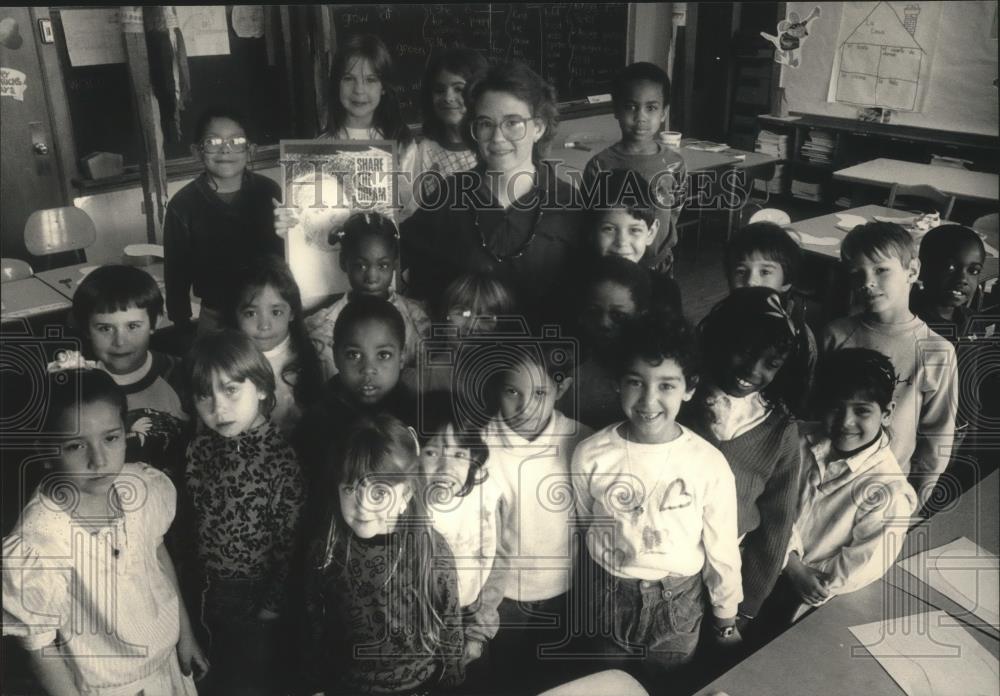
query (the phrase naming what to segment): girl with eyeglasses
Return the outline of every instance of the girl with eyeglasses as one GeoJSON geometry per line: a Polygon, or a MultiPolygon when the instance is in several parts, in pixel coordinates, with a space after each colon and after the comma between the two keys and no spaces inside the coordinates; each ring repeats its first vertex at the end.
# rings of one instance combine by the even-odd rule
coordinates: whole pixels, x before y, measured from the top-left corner
{"type": "Polygon", "coordinates": [[[558,115],[555,90],[542,77],[521,63],[510,63],[493,67],[466,89],[466,138],[475,145],[478,161],[476,168],[450,176],[436,196],[429,197],[402,227],[403,265],[409,269],[412,293],[435,301],[448,283],[464,273],[491,273],[509,284],[525,305],[544,317],[558,318],[562,294],[576,265],[584,222],[574,186],[557,176],[554,164],[542,160],[547,145],[554,136],[558,115]]]}
{"type": "Polygon", "coordinates": [[[167,208],[164,229],[166,304],[167,315],[173,323],[182,327],[190,324],[192,317],[191,292],[200,299],[199,334],[222,325],[222,313],[232,281],[231,271],[269,254],[283,256],[283,241],[275,233],[271,200],[281,196],[279,187],[273,180],[247,170],[254,151],[242,117],[230,108],[220,107],[205,111],[196,124],[192,153],[203,165],[204,171],[172,197],[167,208]]]}

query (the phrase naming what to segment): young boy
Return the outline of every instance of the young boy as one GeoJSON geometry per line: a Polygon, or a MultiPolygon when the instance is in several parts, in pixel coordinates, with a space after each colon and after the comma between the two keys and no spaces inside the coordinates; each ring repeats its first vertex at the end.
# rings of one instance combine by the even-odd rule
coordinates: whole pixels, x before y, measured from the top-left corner
{"type": "MultiPolygon", "coordinates": [[[[398,310],[388,300],[370,296],[358,296],[346,305],[338,317],[333,330],[334,358],[338,373],[328,381],[318,403],[304,416],[297,429],[294,442],[307,473],[307,481],[317,486],[322,483],[328,444],[340,442],[358,416],[389,413],[408,425],[416,426],[416,402],[399,382],[405,343],[405,324],[398,310]]],[[[312,485],[309,490],[320,490],[312,485]]]]}
{"type": "Polygon", "coordinates": [[[697,382],[698,348],[693,330],[680,319],[646,319],[628,328],[620,364],[620,400],[627,420],[604,428],[578,446],[571,465],[580,524],[588,528],[586,542],[592,564],[586,583],[597,592],[594,605],[605,651],[614,655],[646,648],[644,666],[652,678],[692,658],[698,641],[706,587],[713,614],[716,640],[724,644],[740,641],[735,619],[742,594],[740,549],[738,545],[736,481],[723,454],[675,420],[682,404],[692,398],[697,382]],[[666,615],[670,620],[649,619],[666,615]]]}
{"type": "Polygon", "coordinates": [[[506,593],[498,608],[501,627],[491,645],[493,664],[516,666],[508,672],[502,692],[518,692],[529,687],[538,691],[565,680],[568,661],[547,659],[538,652],[542,645],[553,651],[569,634],[569,593],[573,559],[571,542],[573,507],[569,491],[569,464],[576,444],[592,431],[555,409],[555,403],[571,385],[573,367],[564,346],[540,343],[521,351],[512,346],[504,356],[505,368],[495,376],[494,386],[499,412],[484,427],[483,438],[489,449],[488,474],[500,488],[501,510],[500,555],[508,567],[506,593]]]}
{"type": "Polygon", "coordinates": [[[680,290],[676,282],[668,275],[657,272],[642,264],[662,228],[653,199],[654,194],[647,180],[638,172],[615,168],[607,174],[598,201],[593,210],[594,247],[600,256],[614,256],[639,265],[648,273],[653,304],[655,308],[667,307],[680,316],[682,310],[680,290]]]}
{"type": "Polygon", "coordinates": [[[638,62],[628,66],[615,78],[612,94],[615,115],[623,136],[619,142],[597,154],[588,162],[583,175],[583,183],[589,188],[596,187],[600,172],[617,169],[631,170],[639,173],[651,184],[657,204],[658,231],[641,258],[643,264],[661,273],[672,275],[673,249],[677,242],[676,224],[686,199],[687,173],[684,161],[680,154],[657,141],[657,135],[666,122],[666,109],[670,102],[670,80],[662,69],[649,62],[638,62]]]}
{"type": "Polygon", "coordinates": [[[855,228],[843,239],[840,256],[847,269],[852,290],[863,305],[862,313],[833,321],[825,329],[822,344],[824,351],[850,347],[872,348],[889,357],[898,375],[894,398],[896,405],[891,448],[903,471],[909,475],[922,503],[928,499],[939,477],[947,468],[952,448],[958,397],[957,362],[954,348],[909,310],[910,289],[918,276],[920,264],[914,253],[912,237],[898,224],[873,222],[855,228]]]}
{"type": "Polygon", "coordinates": [[[173,468],[182,462],[186,444],[183,440],[188,418],[182,407],[174,381],[182,379],[176,358],[149,350],[151,335],[163,310],[164,301],[156,282],[148,273],[136,267],[121,265],[107,265],[93,270],[82,280],[73,297],[73,317],[92,355],[126,393],[128,408],[126,462],[146,462],[157,468],[180,474],[173,468]]]}
{"type": "Polygon", "coordinates": [[[769,287],[781,293],[796,327],[800,343],[797,353],[803,363],[795,367],[795,373],[805,378],[794,385],[794,392],[785,394],[786,405],[797,416],[804,416],[807,408],[818,351],[815,335],[805,321],[803,304],[792,297],[801,259],[801,250],[785,229],[772,222],[760,222],[747,225],[737,232],[729,242],[726,255],[726,272],[730,290],[743,287],[769,287]]]}
{"type": "Polygon", "coordinates": [[[970,305],[976,295],[986,256],[984,242],[972,229],[959,225],[944,225],[930,230],[922,239],[919,252],[921,289],[915,291],[911,297],[910,308],[937,333],[954,345],[962,338],[976,339],[996,333],[995,323],[980,315],[970,305]]]}
{"type": "Polygon", "coordinates": [[[799,512],[789,547],[789,557],[783,574],[793,588],[796,601],[816,606],[837,595],[855,591],[882,577],[899,554],[910,518],[917,506],[916,493],[907,481],[890,448],[887,428],[892,419],[896,374],[888,357],[863,347],[833,351],[824,357],[817,381],[818,408],[822,416],[822,423],[803,425],[800,437],[803,471],[800,481],[799,512]]]}
{"type": "Polygon", "coordinates": [[[963,374],[976,376],[966,380],[966,388],[960,390],[956,425],[954,450],[963,454],[955,460],[949,475],[956,479],[961,490],[971,486],[995,468],[987,443],[980,442],[980,434],[989,431],[987,425],[997,414],[1000,395],[996,378],[990,378],[998,372],[987,368],[996,353],[998,310],[996,306],[983,306],[977,294],[986,254],[983,240],[971,229],[958,225],[944,225],[931,230],[922,239],[919,252],[921,289],[915,289],[910,298],[910,309],[931,328],[954,346],[963,374]]]}

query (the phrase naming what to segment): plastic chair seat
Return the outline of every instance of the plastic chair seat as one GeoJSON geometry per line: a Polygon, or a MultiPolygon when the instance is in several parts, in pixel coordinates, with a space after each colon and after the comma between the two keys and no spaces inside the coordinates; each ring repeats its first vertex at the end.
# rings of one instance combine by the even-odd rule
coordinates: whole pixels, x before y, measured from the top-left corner
{"type": "Polygon", "coordinates": [[[29,216],[24,229],[24,240],[26,248],[32,255],[41,257],[63,252],[76,251],[86,260],[84,250],[96,242],[96,228],[93,221],[85,211],[72,206],[60,207],[35,211],[29,216]]]}
{"type": "Polygon", "coordinates": [[[0,258],[0,282],[8,282],[28,278],[33,276],[33,270],[30,264],[20,259],[12,258],[0,258]]]}

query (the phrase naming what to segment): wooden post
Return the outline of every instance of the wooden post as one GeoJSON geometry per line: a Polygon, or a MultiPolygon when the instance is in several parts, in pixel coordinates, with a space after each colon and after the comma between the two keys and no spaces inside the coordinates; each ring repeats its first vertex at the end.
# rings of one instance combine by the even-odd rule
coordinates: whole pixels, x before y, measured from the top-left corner
{"type": "Polygon", "coordinates": [[[140,169],[148,242],[156,244],[162,237],[161,232],[165,213],[166,199],[166,174],[162,132],[160,126],[159,107],[150,82],[149,65],[142,6],[121,6],[120,17],[126,54],[126,60],[142,138],[140,169]]]}

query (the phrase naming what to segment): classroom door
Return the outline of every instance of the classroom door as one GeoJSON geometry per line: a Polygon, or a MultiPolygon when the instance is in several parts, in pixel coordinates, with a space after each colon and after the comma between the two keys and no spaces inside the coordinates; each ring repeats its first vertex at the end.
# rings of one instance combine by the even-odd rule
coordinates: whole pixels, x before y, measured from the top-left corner
{"type": "Polygon", "coordinates": [[[37,28],[28,7],[2,7],[0,11],[0,159],[0,255],[25,259],[37,266],[39,260],[28,255],[23,240],[23,228],[28,217],[34,210],[65,205],[66,200],[59,178],[48,103],[37,46],[37,28]]]}

